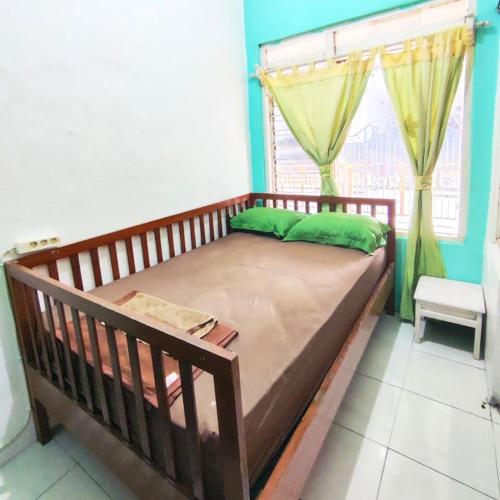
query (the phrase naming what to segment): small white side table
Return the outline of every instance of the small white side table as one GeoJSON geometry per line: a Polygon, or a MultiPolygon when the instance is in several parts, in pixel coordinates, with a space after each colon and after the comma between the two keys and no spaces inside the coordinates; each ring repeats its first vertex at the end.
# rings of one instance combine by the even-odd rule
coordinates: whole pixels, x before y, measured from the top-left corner
{"type": "Polygon", "coordinates": [[[474,359],[479,359],[480,354],[482,327],[482,318],[485,311],[485,305],[483,291],[481,285],[445,279],[422,276],[419,280],[414,296],[416,302],[414,342],[420,343],[423,336],[425,327],[425,318],[432,318],[475,328],[474,350],[473,355],[474,359]]]}

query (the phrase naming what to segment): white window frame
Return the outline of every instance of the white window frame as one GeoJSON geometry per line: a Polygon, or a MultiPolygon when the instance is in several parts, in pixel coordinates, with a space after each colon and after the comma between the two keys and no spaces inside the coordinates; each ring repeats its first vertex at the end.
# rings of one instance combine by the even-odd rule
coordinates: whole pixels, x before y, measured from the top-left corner
{"type": "MultiPolygon", "coordinates": [[[[461,168],[460,211],[457,235],[436,234],[437,239],[444,241],[463,242],[467,231],[469,194],[470,154],[471,119],[472,103],[472,72],[474,53],[471,49],[464,60],[464,92],[463,115],[461,168]]],[[[273,119],[272,100],[266,91],[262,91],[262,100],[265,158],[266,166],[265,171],[266,187],[269,192],[275,192],[274,177],[274,167],[275,163],[274,150],[273,119]]],[[[325,37],[335,39],[335,32],[343,27],[360,25],[388,17],[396,17],[412,11],[419,10],[454,2],[456,0],[435,0],[404,9],[400,9],[377,16],[371,16],[358,21],[343,23],[321,30],[325,37]]],[[[463,22],[474,23],[475,13],[475,0],[467,0],[467,11],[463,22]]],[[[266,68],[265,53],[266,48],[275,42],[270,42],[260,46],[260,59],[262,68],[266,68]]],[[[308,62],[312,59],[311,58],[286,61],[284,67],[308,62]]],[[[336,53],[332,50],[324,53],[324,60],[328,57],[342,57],[345,53],[336,53]]],[[[318,35],[318,32],[294,35],[286,40],[318,35]]],[[[397,230],[397,236],[406,237],[408,232],[403,230],[397,230]]],[[[409,37],[420,35],[411,33],[409,37]]],[[[500,213],[498,226],[500,232],[500,213]]],[[[396,43],[392,39],[390,43],[396,43]]]]}

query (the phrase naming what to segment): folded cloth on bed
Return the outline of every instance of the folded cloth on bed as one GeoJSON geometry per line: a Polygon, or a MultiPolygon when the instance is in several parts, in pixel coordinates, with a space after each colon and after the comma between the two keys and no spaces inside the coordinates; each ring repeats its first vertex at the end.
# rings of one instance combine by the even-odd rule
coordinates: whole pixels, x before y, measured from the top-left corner
{"type": "MultiPolygon", "coordinates": [[[[144,396],[153,406],[158,406],[149,344],[140,341],[137,343],[143,386],[144,396]]],[[[163,363],[168,402],[171,406],[175,400],[182,392],[178,361],[164,352],[163,357],[163,363]]],[[[129,390],[133,390],[133,379],[129,360],[126,333],[116,329],[115,335],[123,385],[129,390]]],[[[203,340],[225,348],[233,338],[237,336],[237,331],[230,327],[215,322],[211,329],[203,335],[203,340]]],[[[111,361],[107,340],[105,325],[97,320],[95,323],[99,350],[101,359],[102,372],[109,377],[113,376],[111,361]]],[[[86,361],[94,366],[88,325],[83,314],[79,316],[86,361]]],[[[71,349],[74,353],[79,354],[74,325],[72,321],[66,322],[71,349]]],[[[129,300],[140,292],[132,292],[115,301],[116,304],[126,306],[129,300]]],[[[162,321],[158,316],[151,314],[148,306],[145,313],[128,307],[136,312],[147,315],[162,321]]],[[[193,379],[199,377],[203,372],[200,368],[193,366],[193,379]]],[[[56,327],[56,337],[63,342],[63,335],[60,327],[56,327]]],[[[161,309],[155,300],[147,300],[149,304],[155,303],[157,308],[161,309]]],[[[160,302],[171,305],[167,302],[157,299],[160,302]]],[[[136,306],[141,302],[135,302],[136,306]]]]}
{"type": "Polygon", "coordinates": [[[191,334],[197,337],[202,338],[208,334],[215,326],[217,322],[213,315],[200,311],[177,305],[136,290],[116,301],[117,304],[132,311],[137,312],[161,321],[167,325],[183,332],[191,334]]]}

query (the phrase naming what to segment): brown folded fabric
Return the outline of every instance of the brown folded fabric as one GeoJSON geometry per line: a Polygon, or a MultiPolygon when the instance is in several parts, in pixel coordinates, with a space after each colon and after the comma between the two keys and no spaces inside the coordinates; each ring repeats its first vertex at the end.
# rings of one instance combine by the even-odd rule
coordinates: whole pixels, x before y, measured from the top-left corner
{"type": "MultiPolygon", "coordinates": [[[[138,351],[144,392],[144,396],[153,406],[158,406],[157,400],[149,345],[139,340],[138,345],[138,351]]],[[[163,352],[163,362],[168,402],[170,406],[182,392],[178,361],[174,358],[163,352]]],[[[131,391],[133,387],[131,370],[129,359],[126,335],[122,331],[116,330],[116,338],[123,385],[131,391]]],[[[225,348],[238,332],[227,326],[217,323],[202,338],[206,341],[225,348]]],[[[105,326],[96,320],[97,337],[101,358],[102,372],[107,376],[112,377],[111,361],[107,342],[105,326]]],[[[79,316],[85,352],[86,361],[93,366],[94,362],[90,345],[89,329],[83,314],[79,316]]],[[[72,321],[67,321],[67,328],[72,352],[78,353],[74,326],[72,321]]],[[[121,305],[137,295],[136,291],[119,299],[114,303],[121,305]]],[[[195,379],[202,373],[201,369],[193,366],[193,378],[195,379]]],[[[58,340],[64,341],[60,327],[55,330],[58,340]]],[[[156,319],[159,317],[150,315],[156,319]]]]}
{"type": "Polygon", "coordinates": [[[218,322],[213,315],[200,311],[177,305],[139,291],[134,290],[114,303],[132,311],[140,313],[162,322],[168,326],[177,330],[202,338],[210,332],[218,322]]]}

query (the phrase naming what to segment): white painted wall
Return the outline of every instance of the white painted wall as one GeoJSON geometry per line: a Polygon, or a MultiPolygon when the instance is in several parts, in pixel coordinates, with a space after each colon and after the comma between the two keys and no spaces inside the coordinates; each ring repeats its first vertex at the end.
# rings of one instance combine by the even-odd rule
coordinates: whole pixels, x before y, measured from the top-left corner
{"type": "Polygon", "coordinates": [[[500,244],[496,240],[500,215],[500,91],[497,91],[496,106],[496,113],[493,142],[494,146],[493,157],[493,167],[490,198],[490,205],[487,235],[485,242],[485,247],[483,269],[483,285],[487,309],[486,328],[486,345],[485,354],[486,370],[490,396],[500,404],[500,244]]]}
{"type": "MultiPolygon", "coordinates": [[[[60,234],[66,243],[247,192],[249,188],[249,171],[245,63],[242,0],[192,0],[185,2],[170,0],[76,0],[24,0],[16,1],[0,0],[0,255],[17,241],[50,234],[60,234]]],[[[19,432],[27,417],[27,400],[3,279],[0,285],[0,448],[19,432]]]]}

